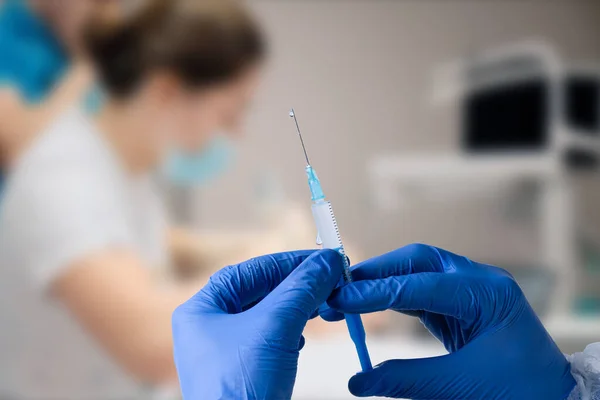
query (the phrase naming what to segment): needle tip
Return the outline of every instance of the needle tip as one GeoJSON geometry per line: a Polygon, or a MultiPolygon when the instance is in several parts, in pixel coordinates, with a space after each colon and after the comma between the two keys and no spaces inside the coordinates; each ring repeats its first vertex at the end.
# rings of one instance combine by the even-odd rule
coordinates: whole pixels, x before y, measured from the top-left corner
{"type": "Polygon", "coordinates": [[[295,118],[295,113],[293,108],[292,108],[289,113],[289,117],[293,118],[294,116],[295,118]]]}

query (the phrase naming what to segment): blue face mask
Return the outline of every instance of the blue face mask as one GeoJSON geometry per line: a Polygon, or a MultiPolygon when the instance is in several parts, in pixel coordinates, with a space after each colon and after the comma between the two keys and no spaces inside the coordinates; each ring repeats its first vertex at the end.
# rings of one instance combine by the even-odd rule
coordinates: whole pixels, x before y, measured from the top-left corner
{"type": "Polygon", "coordinates": [[[210,141],[210,143],[201,150],[194,152],[186,152],[179,150],[173,150],[169,155],[163,167],[164,174],[170,182],[183,186],[204,186],[220,175],[228,168],[235,158],[235,149],[231,141],[221,134],[210,141]]]}

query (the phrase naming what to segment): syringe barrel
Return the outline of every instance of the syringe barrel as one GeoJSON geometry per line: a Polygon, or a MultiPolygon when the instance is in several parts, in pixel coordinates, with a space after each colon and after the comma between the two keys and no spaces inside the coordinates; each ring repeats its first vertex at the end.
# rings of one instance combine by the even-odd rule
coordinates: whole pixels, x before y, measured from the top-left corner
{"type": "Polygon", "coordinates": [[[322,200],[322,201],[313,202],[312,207],[312,211],[314,219],[322,244],[323,248],[336,249],[343,247],[343,246],[331,204],[329,201],[322,200]]]}
{"type": "MultiPolygon", "coordinates": [[[[333,249],[339,251],[345,258],[346,254],[342,241],[333,210],[329,201],[322,200],[318,202],[313,203],[312,208],[313,215],[319,236],[322,245],[324,249],[333,249]]],[[[344,259],[344,280],[347,282],[352,282],[352,276],[350,273],[350,266],[344,259]]]]}
{"type": "MultiPolygon", "coordinates": [[[[336,220],[333,211],[331,203],[328,201],[323,200],[321,201],[313,202],[312,209],[313,215],[318,232],[319,237],[323,248],[328,249],[334,249],[340,252],[344,256],[346,256],[336,220]]],[[[344,278],[347,283],[352,281],[348,263],[344,262],[344,278]]]]}
{"type": "MultiPolygon", "coordinates": [[[[330,202],[323,200],[313,202],[312,209],[314,219],[323,248],[332,249],[336,250],[345,257],[346,256],[334,213],[330,202]]],[[[360,314],[345,314],[345,318],[351,338],[356,348],[361,366],[363,371],[367,371],[372,369],[370,358],[366,344],[366,335],[360,314]]],[[[344,279],[346,283],[352,282],[351,272],[346,257],[344,260],[344,279]]]]}

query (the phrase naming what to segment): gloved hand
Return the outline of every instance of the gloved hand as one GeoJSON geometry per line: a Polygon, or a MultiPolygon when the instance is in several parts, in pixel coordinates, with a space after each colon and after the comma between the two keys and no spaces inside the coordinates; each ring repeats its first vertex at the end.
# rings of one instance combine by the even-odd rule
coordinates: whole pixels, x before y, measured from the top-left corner
{"type": "MultiPolygon", "coordinates": [[[[369,372],[357,374],[349,380],[349,390],[356,396],[380,396],[417,399],[502,399],[565,400],[575,385],[568,363],[531,308],[518,285],[509,273],[499,268],[474,262],[466,258],[427,245],[411,245],[357,265],[353,272],[354,282],[335,291],[327,302],[334,311],[349,313],[365,313],[390,309],[417,316],[433,335],[443,343],[450,354],[434,358],[386,361],[369,372]]],[[[335,313],[329,310],[322,316],[328,319],[337,319],[335,313]]]]}
{"type": "Polygon", "coordinates": [[[315,313],[317,307],[325,301],[341,278],[343,267],[341,255],[332,250],[282,253],[256,258],[240,264],[228,267],[214,274],[207,285],[191,299],[176,309],[173,315],[174,356],[184,400],[235,399],[239,400],[290,399],[295,381],[299,351],[304,345],[303,330],[307,322],[315,313]]]}

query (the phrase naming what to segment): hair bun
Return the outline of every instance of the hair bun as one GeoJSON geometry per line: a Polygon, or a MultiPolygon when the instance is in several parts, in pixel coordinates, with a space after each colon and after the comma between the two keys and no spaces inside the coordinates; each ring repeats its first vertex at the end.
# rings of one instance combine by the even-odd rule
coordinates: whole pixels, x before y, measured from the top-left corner
{"type": "Polygon", "coordinates": [[[84,33],[85,46],[103,85],[112,95],[125,96],[133,92],[151,70],[158,68],[168,69],[180,78],[183,83],[191,87],[201,86],[230,78],[264,55],[262,34],[250,17],[236,0],[144,0],[143,4],[129,11],[124,18],[101,16],[95,16],[88,25],[84,33]]]}

